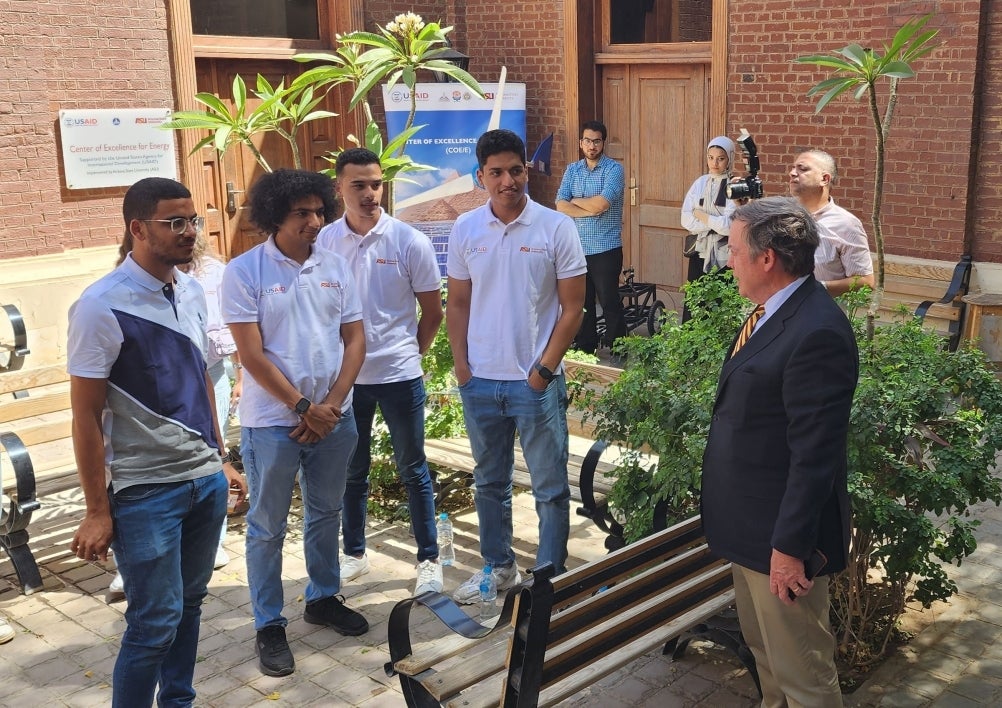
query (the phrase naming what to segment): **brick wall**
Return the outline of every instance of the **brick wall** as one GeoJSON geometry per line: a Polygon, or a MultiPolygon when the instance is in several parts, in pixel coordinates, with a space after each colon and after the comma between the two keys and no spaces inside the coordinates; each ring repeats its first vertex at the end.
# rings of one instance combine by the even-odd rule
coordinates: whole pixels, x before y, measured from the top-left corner
{"type": "Polygon", "coordinates": [[[59,145],[58,113],[59,109],[172,106],[165,6],[160,0],[82,0],[72,3],[36,0],[29,2],[0,2],[0,24],[4,36],[0,46],[0,165],[0,254],[5,258],[60,252],[67,249],[114,243],[122,232],[120,206],[123,190],[66,190],[59,145]]]}
{"type": "Polygon", "coordinates": [[[562,2],[537,2],[529,0],[515,0],[505,5],[503,12],[499,12],[496,3],[475,0],[465,3],[466,26],[463,30],[465,45],[463,51],[471,56],[470,72],[483,82],[496,82],[502,65],[507,67],[507,82],[526,83],[527,149],[530,157],[541,140],[551,132],[555,132],[553,176],[531,174],[530,191],[533,199],[552,207],[564,165],[559,158],[566,140],[576,143],[576,136],[564,136],[563,126],[566,104],[564,92],[563,17],[562,2]]]}
{"type": "MultiPolygon", "coordinates": [[[[836,100],[819,115],[814,114],[815,100],[806,98],[807,89],[826,76],[809,66],[792,63],[797,56],[828,52],[854,42],[879,48],[906,19],[936,10],[932,25],[939,29],[942,47],[916,64],[918,76],[899,83],[899,99],[887,147],[888,156],[883,213],[886,251],[902,255],[953,260],[963,252],[979,13],[979,3],[972,0],[929,2],[923,0],[888,3],[878,0],[854,0],[809,5],[791,0],[745,0],[730,5],[727,132],[736,136],[741,126],[750,129],[759,148],[767,194],[787,193],[786,171],[798,148],[813,146],[827,148],[839,161],[841,177],[833,192],[837,201],[861,217],[868,230],[874,167],[875,139],[867,106],[846,95],[836,100]]],[[[999,149],[986,152],[997,174],[999,149]]],[[[1002,135],[997,117],[992,134],[996,148],[1002,135]]],[[[995,259],[1002,257],[996,243],[995,259]]]]}

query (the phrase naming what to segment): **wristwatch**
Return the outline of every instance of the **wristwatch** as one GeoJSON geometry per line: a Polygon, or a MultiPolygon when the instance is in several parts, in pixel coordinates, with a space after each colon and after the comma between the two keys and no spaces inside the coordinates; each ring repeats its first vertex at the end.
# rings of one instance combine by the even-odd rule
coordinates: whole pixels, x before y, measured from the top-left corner
{"type": "Polygon", "coordinates": [[[301,416],[305,414],[308,410],[312,404],[310,400],[304,397],[298,401],[294,407],[294,412],[301,416]]]}
{"type": "Polygon", "coordinates": [[[554,373],[548,368],[540,363],[534,364],[534,369],[544,381],[548,382],[552,381],[554,377],[554,373]]]}

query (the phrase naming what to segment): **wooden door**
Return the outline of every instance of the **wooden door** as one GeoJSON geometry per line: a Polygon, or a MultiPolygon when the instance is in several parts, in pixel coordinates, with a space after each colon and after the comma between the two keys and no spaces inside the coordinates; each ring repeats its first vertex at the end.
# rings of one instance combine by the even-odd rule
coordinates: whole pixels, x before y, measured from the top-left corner
{"type": "MultiPolygon", "coordinates": [[[[207,220],[207,235],[219,254],[229,258],[244,252],[266,238],[249,220],[248,190],[265,171],[248,147],[241,145],[232,147],[220,156],[213,147],[202,148],[201,164],[208,202],[203,211],[207,220]]],[[[260,102],[252,93],[260,73],[274,86],[284,79],[286,86],[303,70],[304,65],[291,61],[199,59],[195,61],[198,92],[209,91],[220,97],[228,106],[232,106],[232,84],[236,74],[240,74],[248,88],[247,111],[253,110],[260,102]]],[[[303,168],[318,170],[330,166],[322,156],[346,142],[344,136],[352,130],[345,128],[346,122],[341,117],[310,122],[301,127],[298,142],[303,168]]],[[[254,144],[272,169],[294,167],[292,151],[287,141],[276,133],[265,133],[252,137],[254,144]]],[[[324,108],[337,112],[338,94],[331,93],[324,108]]]]}
{"type": "Polygon", "coordinates": [[[627,183],[627,195],[624,213],[624,264],[634,266],[638,281],[654,283],[668,293],[676,293],[685,279],[686,262],[681,252],[684,232],[680,224],[681,206],[688,187],[704,170],[703,162],[708,130],[706,65],[700,64],[631,64],[602,66],[602,99],[605,119],[610,131],[610,155],[623,160],[627,183]]]}

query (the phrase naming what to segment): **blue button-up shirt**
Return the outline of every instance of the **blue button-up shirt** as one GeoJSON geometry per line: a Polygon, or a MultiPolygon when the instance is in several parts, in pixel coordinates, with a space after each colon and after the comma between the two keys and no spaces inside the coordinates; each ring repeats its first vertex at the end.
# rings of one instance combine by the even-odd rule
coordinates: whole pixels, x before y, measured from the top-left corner
{"type": "Polygon", "coordinates": [[[556,197],[557,201],[570,201],[575,198],[584,198],[601,195],[610,203],[610,208],[600,215],[574,218],[585,255],[593,255],[623,246],[621,239],[625,177],[621,164],[603,154],[594,169],[590,169],[584,159],[567,166],[556,197]]]}

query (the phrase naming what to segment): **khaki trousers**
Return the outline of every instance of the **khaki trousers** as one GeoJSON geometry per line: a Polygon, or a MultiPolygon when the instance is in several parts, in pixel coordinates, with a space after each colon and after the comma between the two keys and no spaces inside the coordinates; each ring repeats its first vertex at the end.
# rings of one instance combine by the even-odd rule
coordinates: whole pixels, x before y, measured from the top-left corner
{"type": "Polygon", "coordinates": [[[740,627],[744,637],[755,658],[763,692],[762,708],[841,708],[843,704],[834,661],[834,639],[830,629],[828,576],[819,577],[808,594],[797,599],[793,606],[784,605],[769,589],[769,576],[734,564],[732,568],[740,627]]]}

